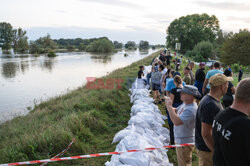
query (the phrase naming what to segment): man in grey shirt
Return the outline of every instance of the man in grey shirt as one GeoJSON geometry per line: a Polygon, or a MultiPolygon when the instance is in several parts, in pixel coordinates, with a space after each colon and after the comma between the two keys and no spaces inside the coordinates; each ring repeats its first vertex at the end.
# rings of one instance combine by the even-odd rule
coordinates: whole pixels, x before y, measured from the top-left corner
{"type": "MultiPolygon", "coordinates": [[[[186,85],[182,88],[184,89],[179,89],[178,92],[181,92],[181,99],[183,102],[183,104],[176,108],[172,107],[172,102],[170,98],[166,97],[166,106],[169,112],[170,116],[171,119],[174,125],[174,135],[176,144],[192,143],[194,142],[195,126],[195,122],[197,109],[197,105],[195,101],[195,97],[200,97],[201,95],[196,87],[192,85],[186,85]]],[[[176,149],[178,164],[180,166],[188,165],[192,166],[192,151],[194,147],[193,145],[191,146],[177,147],[176,149]]]]}

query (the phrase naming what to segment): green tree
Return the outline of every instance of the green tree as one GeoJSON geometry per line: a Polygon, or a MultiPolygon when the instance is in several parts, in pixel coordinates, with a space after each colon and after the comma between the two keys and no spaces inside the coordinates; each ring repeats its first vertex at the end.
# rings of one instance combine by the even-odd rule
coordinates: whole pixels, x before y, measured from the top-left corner
{"type": "Polygon", "coordinates": [[[29,48],[29,52],[32,54],[38,54],[42,52],[42,48],[40,48],[38,44],[35,43],[35,41],[30,41],[29,48]]]}
{"type": "Polygon", "coordinates": [[[222,54],[220,58],[220,60],[226,64],[229,64],[238,63],[241,65],[249,65],[250,63],[250,40],[250,32],[247,30],[240,30],[240,32],[235,34],[230,38],[225,41],[222,47],[222,54]]]}
{"type": "Polygon", "coordinates": [[[11,48],[13,36],[13,29],[11,25],[11,24],[4,22],[0,22],[0,47],[2,47],[2,49],[9,50],[11,48]]]}
{"type": "Polygon", "coordinates": [[[189,50],[192,50],[196,44],[202,41],[209,41],[213,43],[215,41],[217,34],[219,30],[219,22],[216,16],[212,15],[213,16],[209,16],[209,15],[204,13],[200,15],[196,14],[184,16],[174,20],[170,25],[167,30],[167,41],[168,47],[174,49],[176,43],[181,43],[182,47],[180,52],[184,53],[189,50]]]}
{"type": "Polygon", "coordinates": [[[67,48],[68,51],[74,51],[75,50],[75,46],[73,45],[68,45],[67,48]]]}
{"type": "Polygon", "coordinates": [[[150,42],[146,41],[141,40],[139,44],[139,48],[142,49],[148,49],[149,47],[149,43],[150,42]]]}
{"type": "Polygon", "coordinates": [[[200,42],[196,45],[195,46],[193,50],[192,51],[188,51],[189,56],[192,56],[196,62],[202,62],[209,61],[207,60],[213,56],[213,44],[211,42],[207,41],[203,41],[201,42],[200,42]]]}
{"type": "Polygon", "coordinates": [[[49,34],[47,36],[43,37],[41,37],[32,44],[36,44],[39,49],[38,48],[38,53],[48,53],[49,50],[55,50],[57,47],[56,41],[55,43],[51,38],[49,34]]]}
{"type": "Polygon", "coordinates": [[[79,47],[77,48],[81,51],[85,51],[86,47],[87,46],[83,43],[80,43],[79,47]]]}
{"type": "Polygon", "coordinates": [[[114,41],[114,44],[113,42],[115,49],[121,49],[123,45],[123,44],[117,41],[114,41]]]}
{"type": "Polygon", "coordinates": [[[26,31],[23,31],[22,28],[17,28],[19,29],[14,29],[13,32],[13,44],[14,52],[18,52],[23,53],[27,51],[28,49],[27,44],[28,46],[28,40],[27,42],[28,38],[24,35],[26,35],[26,31]],[[20,47],[22,48],[19,48],[20,47]]]}
{"type": "Polygon", "coordinates": [[[19,39],[17,43],[16,50],[16,52],[21,53],[27,53],[27,51],[29,48],[28,42],[28,38],[27,37],[23,37],[19,39]]]}
{"type": "Polygon", "coordinates": [[[125,48],[128,49],[135,49],[136,47],[136,43],[133,41],[129,41],[125,44],[125,48]]]}
{"type": "Polygon", "coordinates": [[[106,53],[113,52],[114,50],[114,46],[112,42],[107,38],[105,37],[106,38],[101,38],[95,41],[94,41],[87,46],[86,49],[87,52],[93,52],[106,53]]]}

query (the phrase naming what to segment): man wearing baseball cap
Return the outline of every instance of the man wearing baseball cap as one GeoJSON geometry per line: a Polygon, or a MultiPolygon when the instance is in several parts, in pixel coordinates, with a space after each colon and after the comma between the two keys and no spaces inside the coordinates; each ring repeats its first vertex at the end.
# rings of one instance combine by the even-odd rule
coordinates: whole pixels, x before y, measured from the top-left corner
{"type": "MultiPolygon", "coordinates": [[[[197,105],[195,101],[195,97],[199,97],[201,96],[198,90],[195,86],[191,85],[185,85],[183,89],[179,89],[176,91],[181,92],[181,99],[183,102],[183,104],[176,108],[172,107],[172,102],[173,102],[170,98],[166,97],[166,103],[165,103],[170,115],[170,117],[174,125],[174,135],[176,144],[192,143],[194,142],[194,138],[195,118],[197,109],[197,105]]],[[[179,166],[192,165],[192,151],[194,147],[195,146],[185,146],[183,147],[177,147],[176,149],[178,164],[179,166]]]]}
{"type": "Polygon", "coordinates": [[[223,74],[218,73],[212,76],[209,80],[210,87],[210,91],[209,94],[203,97],[198,108],[196,117],[195,134],[195,146],[196,146],[199,159],[199,166],[211,166],[213,165],[212,156],[213,156],[214,144],[212,136],[212,125],[214,118],[223,108],[220,102],[221,97],[225,94],[226,94],[228,87],[228,81],[233,81],[232,77],[227,77],[223,74]]]}

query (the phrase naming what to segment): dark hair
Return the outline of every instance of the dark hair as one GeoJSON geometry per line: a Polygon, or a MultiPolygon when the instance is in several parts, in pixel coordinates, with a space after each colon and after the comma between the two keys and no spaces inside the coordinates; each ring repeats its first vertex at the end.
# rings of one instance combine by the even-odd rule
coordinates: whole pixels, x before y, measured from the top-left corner
{"type": "Polygon", "coordinates": [[[163,65],[160,65],[159,67],[162,71],[165,67],[163,65]]]}
{"type": "Polygon", "coordinates": [[[139,66],[139,69],[141,69],[145,66],[139,66]]]}
{"type": "Polygon", "coordinates": [[[214,65],[215,68],[219,68],[220,67],[220,63],[219,62],[215,62],[214,65]]]}
{"type": "Polygon", "coordinates": [[[230,70],[226,69],[223,74],[228,77],[231,77],[232,76],[232,72],[230,70]]]}
{"type": "Polygon", "coordinates": [[[176,75],[182,76],[181,75],[177,70],[174,74],[174,78],[176,75]]]}
{"type": "Polygon", "coordinates": [[[174,83],[175,81],[178,85],[182,84],[182,78],[178,75],[177,74],[174,78],[174,83]]]}
{"type": "Polygon", "coordinates": [[[188,70],[192,70],[187,66],[183,69],[188,70]]]}
{"type": "Polygon", "coordinates": [[[169,75],[172,70],[173,69],[168,69],[166,73],[167,74],[169,75]]]}
{"type": "Polygon", "coordinates": [[[169,76],[171,69],[168,69],[166,73],[165,74],[166,78],[170,78],[170,74],[169,76]]]}
{"type": "Polygon", "coordinates": [[[170,72],[173,77],[174,77],[175,71],[176,70],[171,70],[170,72]]]}

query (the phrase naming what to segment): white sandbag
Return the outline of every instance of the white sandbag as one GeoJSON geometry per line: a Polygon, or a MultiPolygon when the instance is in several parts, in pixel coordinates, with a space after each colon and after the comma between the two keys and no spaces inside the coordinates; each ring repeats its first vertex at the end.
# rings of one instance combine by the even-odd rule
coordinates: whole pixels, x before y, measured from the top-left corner
{"type": "Polygon", "coordinates": [[[128,164],[132,166],[149,166],[149,162],[145,155],[141,152],[137,153],[139,152],[134,152],[136,153],[127,153],[120,155],[120,158],[119,159],[121,163],[128,164]]]}
{"type": "Polygon", "coordinates": [[[134,125],[144,128],[150,128],[150,125],[146,122],[145,121],[142,117],[133,116],[133,118],[132,116],[128,123],[130,125],[134,124],[134,125]]]}
{"type": "Polygon", "coordinates": [[[124,129],[120,131],[114,136],[112,144],[113,143],[114,143],[118,142],[126,136],[127,136],[132,133],[135,132],[135,127],[133,123],[132,125],[131,125],[124,129]]]}
{"type": "MultiPolygon", "coordinates": [[[[146,89],[147,87],[145,80],[141,79],[136,79],[131,88],[130,102],[134,104],[131,108],[131,117],[128,123],[128,127],[120,131],[115,135],[112,143],[119,142],[116,147],[115,151],[124,151],[138,149],[143,149],[151,147],[162,147],[169,144],[169,130],[165,128],[161,125],[165,124],[166,116],[163,116],[157,105],[153,104],[153,100],[150,96],[150,91],[146,89]]],[[[167,150],[162,148],[155,150],[149,151],[133,152],[127,153],[123,153],[119,155],[112,155],[110,162],[105,163],[106,166],[166,166],[170,166],[169,160],[167,154],[167,150]]],[[[149,70],[149,66],[147,69],[149,70]]],[[[151,72],[151,66],[150,69],[151,72]]]]}

